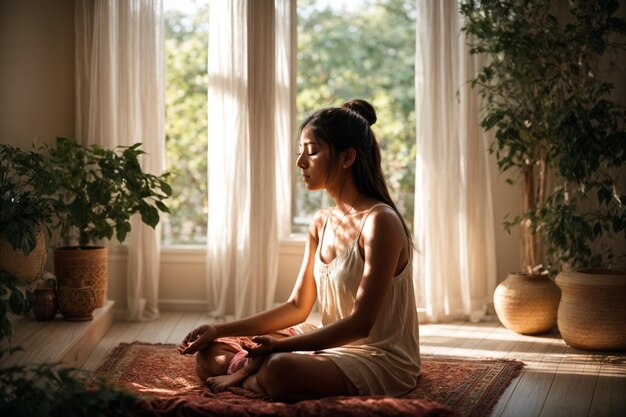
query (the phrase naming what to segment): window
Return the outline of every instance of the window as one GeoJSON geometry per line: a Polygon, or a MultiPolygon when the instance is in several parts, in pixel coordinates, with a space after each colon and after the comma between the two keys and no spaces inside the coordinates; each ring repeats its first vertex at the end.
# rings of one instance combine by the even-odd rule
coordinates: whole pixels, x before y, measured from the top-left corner
{"type": "MultiPolygon", "coordinates": [[[[298,4],[298,53],[297,96],[298,122],[317,109],[333,105],[339,105],[350,98],[363,98],[371,102],[377,110],[379,122],[372,127],[381,146],[384,171],[391,195],[408,224],[412,227],[415,171],[415,114],[414,110],[415,42],[416,3],[409,0],[370,0],[365,3],[346,0],[300,0],[298,4]]],[[[293,226],[295,231],[304,232],[315,211],[332,204],[325,192],[307,192],[300,181],[295,181],[295,193],[293,226]]]]}
{"type": "Polygon", "coordinates": [[[202,244],[206,242],[207,172],[207,96],[208,0],[198,1],[166,0],[165,7],[166,112],[166,170],[172,173],[170,182],[175,193],[168,203],[172,214],[163,218],[163,243],[168,245],[177,244],[202,244]]]}
{"type": "MultiPolygon", "coordinates": [[[[323,106],[338,105],[349,98],[365,98],[377,108],[379,122],[373,128],[379,141],[383,156],[383,167],[391,194],[408,224],[412,226],[415,165],[414,67],[415,57],[415,2],[410,0],[373,0],[356,2],[349,0],[299,0],[298,5],[297,125],[307,115],[323,106]]],[[[167,170],[173,173],[171,181],[175,194],[169,202],[172,213],[163,220],[163,244],[202,244],[206,242],[207,86],[208,0],[165,0],[166,47],[166,142],[167,170]]],[[[294,163],[293,233],[305,232],[312,215],[319,209],[332,203],[326,193],[306,191],[298,179],[297,168],[294,163]]]]}

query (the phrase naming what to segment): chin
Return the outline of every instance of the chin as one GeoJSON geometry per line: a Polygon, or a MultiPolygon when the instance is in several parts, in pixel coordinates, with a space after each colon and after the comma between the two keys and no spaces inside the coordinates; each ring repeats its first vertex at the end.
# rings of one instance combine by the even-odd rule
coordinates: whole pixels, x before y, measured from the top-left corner
{"type": "Polygon", "coordinates": [[[311,184],[305,183],[305,187],[307,191],[319,191],[324,189],[324,187],[313,185],[315,184],[311,184]]]}

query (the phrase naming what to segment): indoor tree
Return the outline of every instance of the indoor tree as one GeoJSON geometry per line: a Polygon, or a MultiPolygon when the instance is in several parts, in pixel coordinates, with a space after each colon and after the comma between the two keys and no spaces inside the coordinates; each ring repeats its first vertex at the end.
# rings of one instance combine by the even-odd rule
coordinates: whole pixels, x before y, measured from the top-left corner
{"type": "Polygon", "coordinates": [[[464,30],[473,54],[482,54],[487,62],[471,82],[481,95],[484,107],[481,125],[486,130],[494,129],[494,139],[490,147],[502,172],[513,171],[523,186],[523,213],[504,224],[508,230],[515,225],[520,225],[522,252],[522,269],[525,273],[547,269],[553,273],[563,268],[614,265],[619,257],[613,249],[613,239],[620,239],[626,224],[626,198],[618,183],[626,161],[626,111],[611,93],[615,86],[608,81],[617,74],[623,75],[626,21],[616,15],[620,5],[617,0],[556,2],[552,0],[466,0],[461,3],[461,13],[466,20],[464,30]]]}

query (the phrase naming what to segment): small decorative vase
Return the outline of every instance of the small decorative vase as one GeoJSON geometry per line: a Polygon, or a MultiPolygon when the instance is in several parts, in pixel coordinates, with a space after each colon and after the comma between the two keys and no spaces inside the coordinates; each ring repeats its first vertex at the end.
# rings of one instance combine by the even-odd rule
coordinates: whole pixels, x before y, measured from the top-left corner
{"type": "Polygon", "coordinates": [[[33,308],[33,313],[38,321],[49,321],[55,318],[58,309],[55,291],[53,288],[44,288],[40,289],[35,289],[32,296],[33,308]]]}
{"type": "Polygon", "coordinates": [[[70,287],[74,288],[87,287],[94,287],[96,294],[96,307],[102,307],[106,293],[108,277],[107,270],[107,248],[98,246],[68,246],[55,249],[54,254],[54,268],[59,287],[70,287]]]}
{"type": "Polygon", "coordinates": [[[540,334],[549,332],[557,323],[557,313],[560,296],[560,291],[557,285],[545,274],[520,274],[511,273],[505,280],[498,285],[494,293],[494,306],[499,319],[504,326],[513,331],[522,334],[540,334]]]}
{"type": "Polygon", "coordinates": [[[577,349],[615,351],[626,350],[626,271],[603,269],[581,269],[573,271],[564,271],[558,274],[556,281],[562,292],[562,296],[558,310],[558,326],[563,340],[570,346],[577,349]]]}
{"type": "Polygon", "coordinates": [[[78,288],[68,287],[58,287],[58,300],[59,310],[63,316],[64,320],[69,321],[88,321],[93,319],[93,312],[96,307],[96,290],[90,286],[78,288]]]}
{"type": "Polygon", "coordinates": [[[21,250],[14,250],[10,243],[4,237],[0,236],[0,269],[4,269],[12,275],[22,280],[27,283],[30,283],[41,277],[42,272],[47,258],[47,254],[45,246],[45,238],[43,230],[39,228],[36,235],[36,245],[33,251],[26,256],[21,250]]]}

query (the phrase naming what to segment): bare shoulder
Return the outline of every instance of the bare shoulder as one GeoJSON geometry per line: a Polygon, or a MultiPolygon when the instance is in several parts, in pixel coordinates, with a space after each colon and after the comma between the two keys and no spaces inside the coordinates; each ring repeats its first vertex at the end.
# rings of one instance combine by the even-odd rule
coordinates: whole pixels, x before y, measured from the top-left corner
{"type": "Polygon", "coordinates": [[[365,242],[372,242],[373,240],[387,242],[398,242],[402,247],[406,241],[406,236],[404,228],[398,215],[390,206],[384,206],[376,207],[370,214],[364,223],[362,235],[365,242]]]}
{"type": "Polygon", "coordinates": [[[321,232],[324,222],[331,210],[331,208],[321,209],[321,210],[317,211],[309,225],[308,234],[309,239],[311,239],[315,242],[319,242],[319,236],[321,232]]]}

